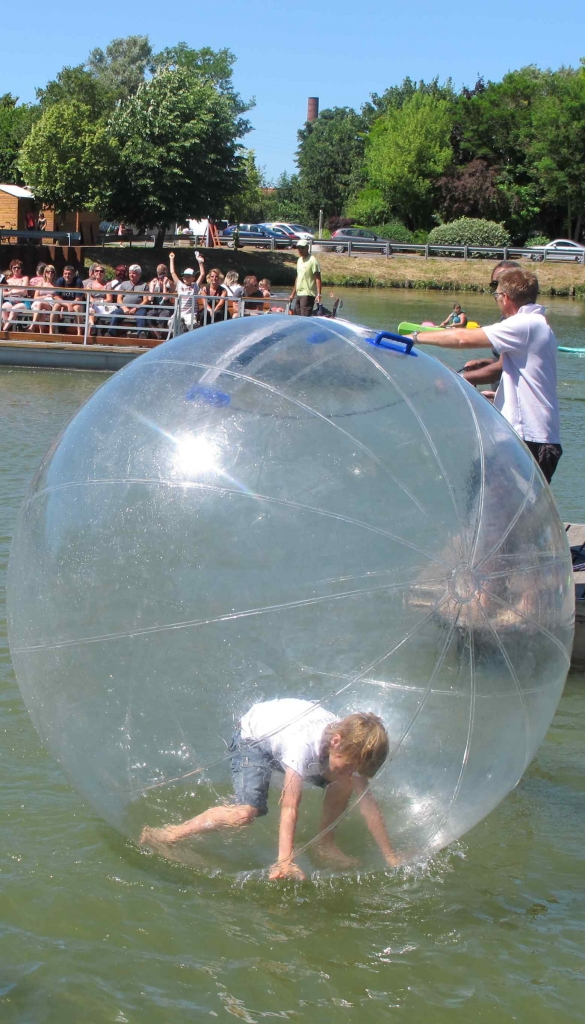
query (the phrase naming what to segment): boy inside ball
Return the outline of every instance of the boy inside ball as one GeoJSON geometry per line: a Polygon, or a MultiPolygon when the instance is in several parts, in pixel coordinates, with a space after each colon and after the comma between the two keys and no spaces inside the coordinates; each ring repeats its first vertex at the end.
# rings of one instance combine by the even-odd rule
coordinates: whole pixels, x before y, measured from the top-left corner
{"type": "Polygon", "coordinates": [[[354,713],[340,720],[316,703],[288,697],[254,704],[241,720],[230,745],[231,770],[235,796],[234,804],[214,806],[180,825],[143,829],[140,842],[157,847],[207,832],[251,825],[256,817],[268,814],[267,800],[272,771],[284,773],[279,830],[278,859],[268,872],[271,879],[291,877],[302,880],[305,876],[293,858],[295,834],[304,781],[324,789],[324,798],[318,852],[323,860],[340,869],[352,868],[357,862],[343,853],[335,843],[335,824],[347,806],[353,792],[359,799],[359,807],[366,824],[389,866],[396,866],[400,861],[393,851],[381,812],[368,787],[368,780],[374,777],[385,761],[388,753],[388,736],[381,719],[369,712],[354,713]]]}

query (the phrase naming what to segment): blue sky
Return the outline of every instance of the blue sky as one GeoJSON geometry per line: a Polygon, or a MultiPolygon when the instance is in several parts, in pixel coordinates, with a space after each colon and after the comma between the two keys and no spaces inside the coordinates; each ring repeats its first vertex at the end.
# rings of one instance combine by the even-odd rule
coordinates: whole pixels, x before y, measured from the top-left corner
{"type": "Polygon", "coordinates": [[[456,86],[474,83],[478,75],[498,80],[506,71],[532,63],[541,67],[576,66],[585,52],[585,0],[517,0],[510,4],[478,4],[468,0],[447,0],[443,4],[420,0],[360,0],[332,0],[261,3],[220,0],[215,4],[186,3],[180,0],[164,4],[143,0],[138,4],[116,4],[106,0],[81,4],[27,0],[26,6],[4,0],[0,24],[0,93],[10,91],[27,101],[34,99],[35,86],[42,85],[64,65],[81,63],[94,46],[105,47],[112,37],[146,33],[157,50],[181,40],[193,46],[229,47],[236,56],[235,85],[245,98],[256,98],[256,106],[250,115],[255,130],[245,140],[272,179],[282,170],[293,171],[297,129],[305,120],[307,96],[319,96],[321,106],[360,106],[372,92],[378,92],[410,75],[413,79],[451,76],[456,86]]]}

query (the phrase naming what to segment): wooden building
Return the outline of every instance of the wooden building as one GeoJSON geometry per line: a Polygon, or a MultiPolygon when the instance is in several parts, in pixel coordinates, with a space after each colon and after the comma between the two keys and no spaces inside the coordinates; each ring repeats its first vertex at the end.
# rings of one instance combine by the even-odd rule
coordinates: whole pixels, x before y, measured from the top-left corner
{"type": "Polygon", "coordinates": [[[0,184],[0,229],[27,230],[27,214],[35,216],[36,223],[35,205],[33,193],[28,189],[17,185],[7,184],[0,184]]]}
{"type": "MultiPolygon", "coordinates": [[[[0,184],[0,229],[25,230],[32,225],[26,222],[33,218],[34,229],[37,228],[40,210],[39,205],[35,204],[33,192],[24,187],[11,184],[0,184]]],[[[50,207],[41,209],[46,222],[41,229],[48,231],[54,230],[79,232],[81,236],[81,245],[97,245],[100,239],[99,224],[99,214],[88,211],[67,211],[60,214],[50,207]]]]}

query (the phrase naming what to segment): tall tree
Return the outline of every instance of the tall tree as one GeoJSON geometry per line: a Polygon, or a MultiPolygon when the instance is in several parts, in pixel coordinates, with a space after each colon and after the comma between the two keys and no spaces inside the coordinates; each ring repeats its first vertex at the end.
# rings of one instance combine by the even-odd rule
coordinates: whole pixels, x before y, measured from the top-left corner
{"type": "Polygon", "coordinates": [[[578,70],[562,68],[548,78],[546,92],[535,105],[532,118],[532,137],[527,147],[527,153],[530,175],[542,190],[544,200],[564,209],[567,236],[578,240],[581,235],[585,205],[585,66],[578,70]]]}
{"type": "Polygon", "coordinates": [[[429,96],[435,99],[452,101],[456,98],[451,78],[441,85],[437,76],[427,83],[420,79],[417,84],[408,75],[400,85],[392,86],[385,90],[381,95],[376,93],[371,94],[370,100],[362,106],[362,115],[368,123],[372,123],[376,118],[392,109],[400,109],[416,95],[429,96]]]}
{"type": "Polygon", "coordinates": [[[264,220],[265,206],[265,198],[262,190],[265,184],[263,172],[257,165],[254,150],[245,150],[242,159],[243,178],[241,188],[229,204],[230,219],[236,222],[255,222],[264,220]]]}
{"type": "Polygon", "coordinates": [[[87,108],[95,120],[109,113],[114,108],[116,96],[104,83],[81,65],[72,67],[66,66],[60,71],[54,80],[50,80],[45,87],[36,90],[38,102],[43,113],[55,105],[78,103],[87,108]]]}
{"type": "Polygon", "coordinates": [[[113,39],[104,50],[96,48],[91,51],[85,66],[88,72],[102,84],[107,91],[114,94],[117,99],[124,99],[135,94],[148,72],[152,74],[155,68],[153,51],[147,35],[131,35],[124,38],[113,39]]]}
{"type": "Polygon", "coordinates": [[[117,153],[109,135],[105,118],[95,119],[91,108],[75,100],[69,103],[56,103],[46,109],[27,137],[20,152],[19,167],[25,181],[34,191],[36,199],[59,210],[92,209],[99,208],[112,179],[116,177],[117,153]]]}
{"type": "Polygon", "coordinates": [[[142,85],[136,94],[114,111],[109,123],[109,133],[120,154],[120,171],[104,204],[108,214],[142,226],[158,225],[163,228],[174,222],[209,215],[222,215],[225,205],[240,191],[245,176],[238,140],[249,128],[248,122],[236,114],[231,96],[226,95],[191,70],[179,66],[172,70],[164,69],[142,85]]]}
{"type": "Polygon", "coordinates": [[[264,205],[266,220],[280,221],[292,223],[303,223],[311,219],[309,214],[304,205],[304,194],[297,174],[290,175],[284,172],[278,178],[265,198],[264,205]]]}
{"type": "Polygon", "coordinates": [[[366,167],[371,185],[382,193],[391,212],[397,215],[412,229],[431,227],[436,197],[438,180],[452,161],[453,153],[450,141],[452,126],[452,105],[450,101],[417,92],[400,107],[391,108],[375,121],[370,133],[366,153],[366,167]]]}
{"type": "Polygon", "coordinates": [[[18,99],[9,93],[0,96],[0,182],[18,184],[23,183],[22,175],[18,167],[18,158],[20,149],[34,122],[39,113],[36,107],[26,104],[18,104],[18,99]]]}
{"type": "Polygon", "coordinates": [[[297,160],[303,197],[303,204],[312,220],[316,221],[322,208],[326,217],[341,214],[350,194],[359,186],[364,150],[365,123],[362,117],[350,108],[344,107],[323,110],[315,122],[308,123],[298,132],[299,142],[297,160]]]}

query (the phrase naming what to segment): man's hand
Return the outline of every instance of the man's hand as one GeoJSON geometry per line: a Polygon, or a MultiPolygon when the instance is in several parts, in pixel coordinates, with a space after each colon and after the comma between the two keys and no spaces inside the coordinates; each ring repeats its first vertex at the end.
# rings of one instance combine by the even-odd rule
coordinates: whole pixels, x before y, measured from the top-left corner
{"type": "Polygon", "coordinates": [[[293,860],[289,860],[276,862],[269,870],[269,879],[272,880],[291,878],[298,881],[304,881],[306,877],[304,873],[293,860]]]}
{"type": "Polygon", "coordinates": [[[463,367],[464,371],[478,370],[491,365],[495,361],[491,359],[477,359],[475,360],[470,360],[465,363],[463,367]]]}
{"type": "Polygon", "coordinates": [[[175,253],[173,252],[172,251],[169,255],[169,263],[170,263],[174,262],[175,258],[175,253]]]}

